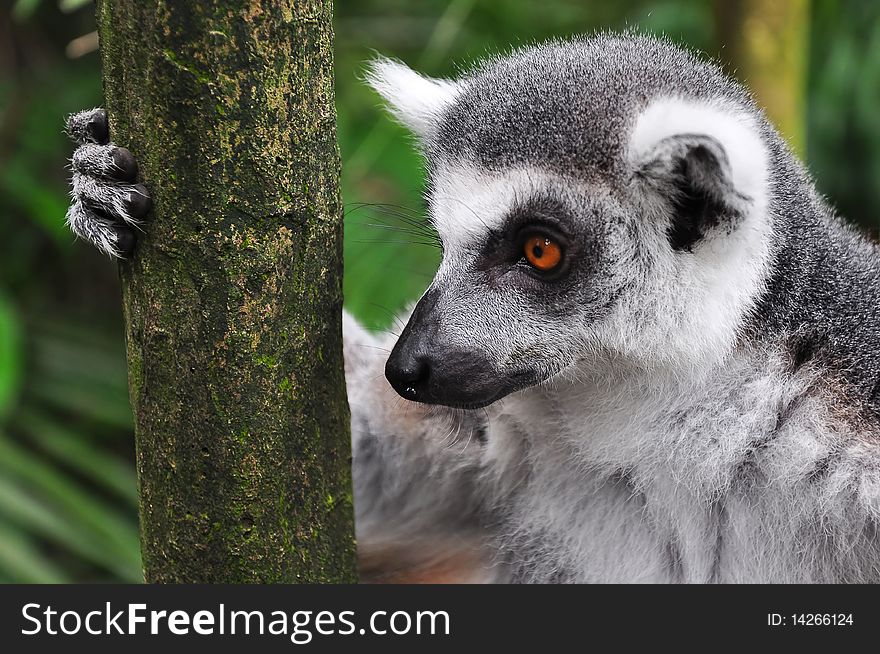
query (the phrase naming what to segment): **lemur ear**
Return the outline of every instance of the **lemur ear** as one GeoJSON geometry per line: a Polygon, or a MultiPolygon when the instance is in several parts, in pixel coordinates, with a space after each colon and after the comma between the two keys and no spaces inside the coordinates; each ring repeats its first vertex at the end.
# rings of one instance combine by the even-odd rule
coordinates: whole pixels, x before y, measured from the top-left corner
{"type": "Polygon", "coordinates": [[[379,56],[371,62],[366,77],[366,82],[388,102],[390,110],[397,119],[422,139],[428,138],[433,134],[439,115],[454,99],[460,88],[459,83],[448,80],[430,78],[417,73],[401,62],[379,56]]]}
{"type": "Polygon", "coordinates": [[[671,246],[677,250],[692,251],[701,240],[714,233],[730,233],[748,216],[766,206],[766,148],[750,117],[715,106],[668,100],[651,106],[640,116],[633,133],[631,144],[637,176],[646,186],[645,192],[661,200],[669,213],[667,233],[671,246]]]}

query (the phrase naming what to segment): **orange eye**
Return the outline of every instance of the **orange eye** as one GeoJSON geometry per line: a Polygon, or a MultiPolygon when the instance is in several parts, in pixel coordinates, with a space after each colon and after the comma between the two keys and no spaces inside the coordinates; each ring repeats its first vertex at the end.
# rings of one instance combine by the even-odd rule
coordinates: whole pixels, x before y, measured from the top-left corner
{"type": "Polygon", "coordinates": [[[529,264],[538,270],[544,272],[552,270],[558,266],[562,259],[562,250],[558,243],[546,236],[535,236],[528,238],[524,245],[524,254],[529,264]]]}

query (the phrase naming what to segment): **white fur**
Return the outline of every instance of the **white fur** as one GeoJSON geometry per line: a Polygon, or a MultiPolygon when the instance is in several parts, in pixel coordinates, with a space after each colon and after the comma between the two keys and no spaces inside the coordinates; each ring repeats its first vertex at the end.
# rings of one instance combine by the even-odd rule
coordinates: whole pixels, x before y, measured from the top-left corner
{"type": "Polygon", "coordinates": [[[678,98],[664,98],[651,103],[636,121],[630,140],[630,150],[633,161],[645,161],[661,141],[672,136],[690,134],[712,137],[721,144],[727,154],[735,187],[760,207],[767,208],[767,157],[766,150],[753,119],[749,114],[728,106],[721,102],[707,103],[678,98]]]}
{"type": "Polygon", "coordinates": [[[446,252],[465,250],[483,241],[488,231],[500,227],[517,199],[526,199],[552,184],[562,181],[560,177],[536,168],[509,169],[499,172],[485,170],[463,161],[439,162],[428,195],[432,221],[442,241],[446,252]]]}
{"type": "Polygon", "coordinates": [[[402,63],[391,59],[381,57],[372,61],[366,77],[367,82],[387,101],[394,116],[417,135],[424,138],[431,134],[443,109],[454,100],[459,88],[458,83],[447,80],[429,78],[414,71],[402,63]]]}
{"type": "Polygon", "coordinates": [[[832,395],[810,387],[816,380],[812,369],[792,379],[784,353],[756,348],[739,353],[710,373],[693,379],[621,368],[618,362],[525,391],[490,409],[492,438],[506,444],[526,441],[519,479],[503,501],[514,508],[501,548],[533,552],[527,560],[527,580],[546,580],[559,573],[564,581],[692,581],[762,582],[823,581],[845,573],[852,580],[873,578],[877,568],[843,561],[838,569],[822,558],[841,554],[809,540],[810,528],[845,547],[855,546],[863,523],[880,519],[878,474],[866,462],[880,454],[880,444],[855,424],[834,413],[832,395]],[[754,485],[735,486],[743,476],[739,467],[751,454],[756,471],[754,485]],[[816,480],[810,477],[831,452],[838,455],[826,477],[816,480]],[[755,439],[766,434],[766,447],[755,449],[755,439]],[[669,565],[670,546],[681,565],[669,565]],[[778,422],[783,408],[791,407],[786,422],[778,422]],[[626,484],[614,479],[625,472],[626,484]]]}
{"type": "Polygon", "coordinates": [[[648,162],[664,139],[679,135],[709,136],[719,142],[727,155],[732,183],[744,201],[744,218],[731,233],[706,239],[692,252],[675,252],[666,245],[667,206],[661,198],[645,198],[646,211],[654,214],[656,230],[642,232],[647,248],[658,255],[645,292],[624,297],[620,309],[604,324],[597,327],[596,338],[629,356],[663,364],[675,363],[698,367],[725,358],[735,344],[741,327],[762,290],[771,262],[772,219],[768,212],[767,154],[752,117],[719,104],[695,103],[679,99],[663,99],[650,105],[637,120],[630,141],[630,157],[634,171],[648,162]]]}

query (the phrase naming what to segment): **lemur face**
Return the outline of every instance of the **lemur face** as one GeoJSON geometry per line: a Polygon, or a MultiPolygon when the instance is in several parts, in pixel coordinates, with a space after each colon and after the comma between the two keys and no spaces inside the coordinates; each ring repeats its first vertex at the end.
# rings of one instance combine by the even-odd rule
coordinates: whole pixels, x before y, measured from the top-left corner
{"type": "Polygon", "coordinates": [[[430,198],[431,213],[443,245],[443,259],[434,281],[417,306],[387,363],[386,374],[399,393],[410,399],[464,407],[484,406],[510,393],[545,380],[573,361],[584,348],[582,325],[592,324],[607,314],[626,279],[619,277],[613,261],[626,253],[618,252],[614,243],[624,235],[615,233],[626,215],[609,190],[587,193],[562,178],[527,170],[486,171],[465,162],[447,162],[435,170],[430,198]]]}
{"type": "Polygon", "coordinates": [[[545,381],[559,373],[621,356],[643,365],[692,366],[721,358],[735,345],[737,334],[760,292],[769,265],[766,154],[760,116],[745,95],[723,90],[731,86],[714,68],[699,63],[702,84],[676,79],[675,58],[685,59],[692,76],[695,64],[690,55],[656,40],[645,43],[658,52],[646,52],[627,41],[604,38],[532,48],[493,62],[456,82],[426,79],[401,64],[382,59],[374,64],[369,81],[390,102],[393,112],[419,136],[429,164],[428,208],[443,245],[443,258],[437,275],[416,308],[386,364],[386,375],[394,388],[406,399],[466,408],[486,406],[508,394],[545,381]],[[708,97],[694,97],[689,86],[719,91],[708,97]]]}

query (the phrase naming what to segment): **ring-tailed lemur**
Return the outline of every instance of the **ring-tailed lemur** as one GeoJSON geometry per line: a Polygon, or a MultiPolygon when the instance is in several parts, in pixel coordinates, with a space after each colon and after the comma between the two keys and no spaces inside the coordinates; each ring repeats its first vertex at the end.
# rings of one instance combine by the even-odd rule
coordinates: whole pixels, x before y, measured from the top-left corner
{"type": "MultiPolygon", "coordinates": [[[[345,316],[345,356],[352,417],[358,534],[367,566],[393,558],[403,567],[434,559],[452,569],[464,561],[472,579],[500,581],[853,582],[880,581],[880,322],[880,258],[876,247],[832,215],[803,168],[745,90],[713,65],[661,39],[607,34],[529,47],[487,61],[455,81],[429,79],[388,58],[374,61],[368,80],[419,139],[428,163],[428,207],[444,248],[441,266],[387,359],[370,346],[394,339],[369,335],[345,316]]],[[[133,181],[133,158],[115,146],[91,144],[75,154],[74,205],[68,218],[72,229],[110,254],[129,252],[133,238],[125,227],[145,211],[145,189],[105,181],[116,172],[133,181]]],[[[82,140],[107,140],[102,114],[85,113],[71,119],[71,132],[82,140]]]]}

